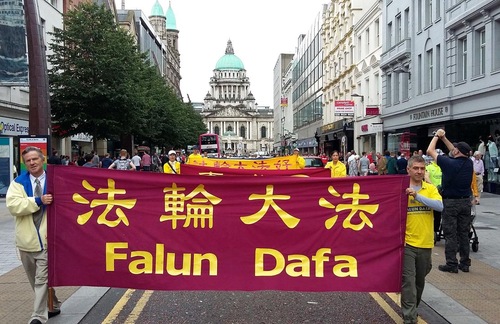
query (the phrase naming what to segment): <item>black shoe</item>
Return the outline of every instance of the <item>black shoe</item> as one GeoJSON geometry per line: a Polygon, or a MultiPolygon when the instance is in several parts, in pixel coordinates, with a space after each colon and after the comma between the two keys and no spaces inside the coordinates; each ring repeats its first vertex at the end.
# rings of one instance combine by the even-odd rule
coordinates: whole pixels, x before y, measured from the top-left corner
{"type": "Polygon", "coordinates": [[[51,318],[56,316],[60,314],[61,312],[61,310],[59,309],[54,309],[53,311],[49,311],[48,314],[48,318],[51,318]]]}
{"type": "Polygon", "coordinates": [[[34,320],[31,320],[29,324],[42,324],[42,322],[41,321],[37,319],[32,319],[34,320]]]}
{"type": "Polygon", "coordinates": [[[465,264],[460,264],[457,266],[459,267],[457,268],[463,272],[469,272],[469,266],[465,264]]]}
{"type": "Polygon", "coordinates": [[[447,265],[440,265],[439,264],[438,269],[443,272],[458,273],[458,268],[456,267],[451,266],[447,265]]]}

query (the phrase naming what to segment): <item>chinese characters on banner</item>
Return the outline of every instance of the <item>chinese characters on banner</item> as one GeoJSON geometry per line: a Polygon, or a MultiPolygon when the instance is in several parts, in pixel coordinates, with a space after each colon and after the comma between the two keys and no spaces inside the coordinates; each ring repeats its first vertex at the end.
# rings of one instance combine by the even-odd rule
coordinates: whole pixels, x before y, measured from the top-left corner
{"type": "Polygon", "coordinates": [[[281,170],[288,170],[297,169],[296,157],[293,155],[285,156],[272,158],[262,159],[218,159],[212,158],[202,159],[200,164],[196,164],[198,163],[192,164],[198,166],[225,169],[254,170],[258,171],[281,170]]]}
{"type": "Polygon", "coordinates": [[[187,164],[181,164],[181,175],[186,175],[218,176],[234,175],[251,176],[284,176],[307,177],[330,177],[331,170],[322,168],[307,168],[301,169],[279,170],[256,170],[246,169],[224,168],[207,167],[187,164]]]}
{"type": "Polygon", "coordinates": [[[409,184],[408,176],[395,176],[332,178],[326,177],[292,177],[236,176],[212,177],[162,174],[56,166],[50,165],[48,171],[48,191],[54,194],[54,202],[49,208],[49,286],[97,286],[163,290],[255,290],[395,292],[400,290],[407,202],[404,190],[409,184]]]}

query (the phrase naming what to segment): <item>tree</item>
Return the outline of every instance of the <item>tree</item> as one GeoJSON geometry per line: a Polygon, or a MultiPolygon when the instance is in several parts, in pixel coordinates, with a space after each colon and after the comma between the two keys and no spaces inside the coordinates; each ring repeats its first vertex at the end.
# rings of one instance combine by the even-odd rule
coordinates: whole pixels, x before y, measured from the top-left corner
{"type": "Polygon", "coordinates": [[[55,134],[64,137],[82,133],[92,135],[95,141],[122,134],[129,134],[143,123],[142,112],[136,107],[140,99],[135,94],[137,77],[145,65],[145,55],[139,53],[132,37],[115,24],[112,13],[103,6],[99,6],[93,3],[81,3],[64,17],[65,30],[57,30],[53,33],[54,41],[49,46],[54,53],[48,57],[52,67],[49,71],[49,86],[51,93],[51,106],[53,117],[55,134]]]}
{"type": "Polygon", "coordinates": [[[48,57],[52,67],[49,71],[49,85],[51,92],[51,102],[53,117],[53,130],[56,135],[63,137],[84,133],[92,135],[95,147],[96,140],[114,138],[124,135],[133,135],[141,142],[146,142],[152,145],[175,147],[184,147],[189,144],[196,143],[198,135],[205,132],[206,128],[201,118],[190,105],[184,104],[168,87],[156,67],[151,64],[144,53],[140,53],[132,37],[115,24],[112,13],[103,6],[92,3],[81,3],[75,9],[68,12],[64,19],[65,29],[53,32],[54,40],[50,47],[54,53],[48,57]]]}

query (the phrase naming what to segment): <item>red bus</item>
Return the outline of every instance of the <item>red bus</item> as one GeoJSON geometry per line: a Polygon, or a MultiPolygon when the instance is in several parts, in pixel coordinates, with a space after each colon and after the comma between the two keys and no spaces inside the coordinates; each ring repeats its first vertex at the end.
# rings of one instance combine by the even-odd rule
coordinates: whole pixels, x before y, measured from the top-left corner
{"type": "Polygon", "coordinates": [[[199,135],[199,145],[200,151],[202,154],[207,151],[207,156],[210,157],[216,158],[220,158],[220,144],[219,135],[215,134],[208,133],[204,134],[199,135]]]}

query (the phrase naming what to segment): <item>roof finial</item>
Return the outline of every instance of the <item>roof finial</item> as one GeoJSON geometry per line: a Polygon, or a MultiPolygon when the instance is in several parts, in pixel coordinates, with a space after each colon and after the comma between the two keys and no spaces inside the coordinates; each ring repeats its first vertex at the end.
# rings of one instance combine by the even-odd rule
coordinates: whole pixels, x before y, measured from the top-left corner
{"type": "Polygon", "coordinates": [[[233,49],[231,40],[229,39],[227,43],[227,47],[225,53],[226,54],[233,54],[234,56],[234,49],[233,49]]]}

